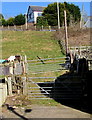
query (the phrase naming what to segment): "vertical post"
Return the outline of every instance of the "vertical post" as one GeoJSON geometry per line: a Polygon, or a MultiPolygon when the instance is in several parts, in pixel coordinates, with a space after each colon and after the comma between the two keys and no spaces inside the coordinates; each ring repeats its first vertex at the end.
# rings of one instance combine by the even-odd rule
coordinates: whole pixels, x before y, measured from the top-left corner
{"type": "Polygon", "coordinates": [[[21,26],[21,30],[23,30],[22,25],[21,26]]]}
{"type": "MultiPolygon", "coordinates": [[[[3,83],[0,83],[0,108],[2,106],[2,103],[3,103],[3,85],[2,85],[3,83]]],[[[3,113],[0,111],[0,113],[3,113]]],[[[2,110],[0,109],[0,110],[2,110]]],[[[2,115],[0,114],[0,115],[2,115]]],[[[2,117],[0,116],[0,117],[2,117]]]]}
{"type": "Polygon", "coordinates": [[[22,64],[22,74],[25,74],[25,65],[23,61],[22,64]]]}
{"type": "Polygon", "coordinates": [[[57,6],[58,18],[58,30],[60,30],[60,22],[59,11],[59,5],[58,0],[57,1],[57,6]]]}
{"type": "Polygon", "coordinates": [[[14,29],[16,30],[16,25],[14,25],[14,29]]]}
{"type": "Polygon", "coordinates": [[[49,31],[51,31],[51,26],[49,26],[49,31]]]}
{"type": "Polygon", "coordinates": [[[8,24],[8,30],[10,28],[8,24]]]}
{"type": "Polygon", "coordinates": [[[25,74],[27,74],[27,56],[25,54],[24,59],[24,63],[25,65],[24,64],[25,70],[25,74]]]}
{"type": "Polygon", "coordinates": [[[7,79],[8,85],[8,91],[9,95],[12,95],[12,81],[11,77],[8,77],[8,81],[7,79]]]}
{"type": "Polygon", "coordinates": [[[14,73],[13,63],[11,61],[11,66],[9,68],[9,73],[13,75],[14,73]]]}
{"type": "Polygon", "coordinates": [[[81,45],[79,49],[80,51],[80,58],[81,56],[81,45]]]}
{"type": "Polygon", "coordinates": [[[82,15],[84,11],[84,5],[82,5],[82,9],[80,22],[80,30],[82,28],[83,24],[83,20],[82,15]]]}
{"type": "Polygon", "coordinates": [[[68,42],[67,29],[67,25],[66,14],[66,10],[64,10],[65,23],[65,39],[66,51],[66,55],[68,52],[68,42]]]}
{"type": "Polygon", "coordinates": [[[23,85],[23,95],[27,95],[27,82],[26,77],[22,77],[23,85]]]}
{"type": "Polygon", "coordinates": [[[43,29],[43,24],[42,26],[42,31],[43,29]]]}
{"type": "Polygon", "coordinates": [[[82,27],[82,16],[81,14],[80,25],[80,30],[82,27]]]}
{"type": "Polygon", "coordinates": [[[35,31],[36,29],[36,24],[35,26],[35,31]]]}
{"type": "Polygon", "coordinates": [[[27,56],[25,54],[24,58],[24,62],[27,63],[27,56]]]}
{"type": "Polygon", "coordinates": [[[25,19],[26,31],[28,29],[27,22],[27,15],[25,13],[25,19]]]}

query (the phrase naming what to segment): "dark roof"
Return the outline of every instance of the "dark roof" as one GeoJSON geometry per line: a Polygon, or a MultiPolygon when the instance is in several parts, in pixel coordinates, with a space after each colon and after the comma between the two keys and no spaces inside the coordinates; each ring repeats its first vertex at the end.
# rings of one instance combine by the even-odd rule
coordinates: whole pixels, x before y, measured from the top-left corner
{"type": "Polygon", "coordinates": [[[41,12],[47,7],[37,6],[30,6],[30,8],[34,11],[41,11],[41,12]]]}

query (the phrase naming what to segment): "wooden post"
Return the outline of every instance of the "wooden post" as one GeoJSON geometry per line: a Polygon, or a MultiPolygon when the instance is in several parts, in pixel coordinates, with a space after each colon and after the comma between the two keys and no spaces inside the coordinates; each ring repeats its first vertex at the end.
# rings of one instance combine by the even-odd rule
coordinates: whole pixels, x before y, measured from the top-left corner
{"type": "Polygon", "coordinates": [[[14,29],[16,30],[16,25],[14,25],[14,29]]]}
{"type": "Polygon", "coordinates": [[[27,56],[25,54],[24,59],[24,63],[25,71],[24,71],[26,75],[27,73],[27,56]]]}
{"type": "Polygon", "coordinates": [[[11,73],[13,76],[13,71],[14,73],[13,69],[13,65],[12,64],[9,68],[10,75],[11,73]]]}
{"type": "Polygon", "coordinates": [[[25,65],[23,61],[22,64],[22,74],[25,74],[25,65]]]}
{"type": "Polygon", "coordinates": [[[26,31],[28,29],[27,18],[27,14],[25,14],[25,23],[26,31]]]}
{"type": "Polygon", "coordinates": [[[49,26],[49,31],[51,31],[51,26],[49,26]]]}
{"type": "Polygon", "coordinates": [[[25,54],[24,58],[24,62],[27,63],[27,56],[25,54]]]}
{"type": "Polygon", "coordinates": [[[23,85],[23,95],[27,95],[27,82],[26,77],[22,77],[23,85]]]}
{"type": "Polygon", "coordinates": [[[79,49],[80,56],[81,58],[81,45],[79,49]]]}
{"type": "Polygon", "coordinates": [[[42,31],[43,29],[43,24],[42,26],[42,31]]]}
{"type": "Polygon", "coordinates": [[[59,5],[58,0],[57,1],[57,6],[58,18],[58,30],[60,30],[60,18],[59,15],[60,17],[59,12],[59,5]]]}
{"type": "Polygon", "coordinates": [[[21,30],[23,30],[22,25],[21,26],[21,30]]]}
{"type": "Polygon", "coordinates": [[[8,30],[10,28],[8,24],[8,30]]]}
{"type": "Polygon", "coordinates": [[[9,95],[12,95],[12,81],[11,77],[8,77],[8,81],[7,79],[8,85],[8,91],[9,95]]]}
{"type": "Polygon", "coordinates": [[[66,55],[68,52],[68,42],[67,29],[67,25],[66,14],[66,10],[64,10],[65,23],[65,39],[66,51],[66,55]]]}
{"type": "Polygon", "coordinates": [[[36,29],[36,24],[35,26],[35,31],[36,29]]]}

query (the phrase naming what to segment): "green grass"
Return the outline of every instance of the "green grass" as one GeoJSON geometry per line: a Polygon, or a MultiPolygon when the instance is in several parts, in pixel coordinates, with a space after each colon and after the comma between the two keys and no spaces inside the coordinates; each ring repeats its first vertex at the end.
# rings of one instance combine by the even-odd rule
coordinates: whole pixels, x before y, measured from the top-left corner
{"type": "MultiPolygon", "coordinates": [[[[38,59],[37,56],[39,56],[41,58],[49,58],[62,57],[63,55],[57,41],[54,39],[53,34],[55,32],[37,31],[3,31],[2,34],[2,58],[5,59],[12,55],[27,55],[27,58],[30,60],[34,59],[38,59]]],[[[46,71],[46,73],[38,74],[31,74],[31,72],[37,72],[38,67],[39,69],[39,64],[37,68],[33,64],[32,67],[29,63],[29,75],[27,75],[32,77],[41,76],[51,77],[54,76],[56,77],[62,74],[63,72],[64,71],[54,72],[49,71],[55,69],[59,68],[61,67],[53,64],[52,65],[46,64],[45,63],[45,67],[42,63],[40,67],[40,68],[42,72],[46,71]]],[[[44,100],[31,100],[32,105],[33,104],[45,105],[56,106],[60,104],[58,103],[52,99],[46,100],[42,99],[44,100]]],[[[52,81],[50,80],[44,80],[47,81],[52,81]]]]}
{"type": "Polygon", "coordinates": [[[37,55],[38,56],[42,58],[48,58],[61,57],[62,55],[60,48],[57,42],[57,41],[54,40],[53,35],[54,32],[40,31],[3,31],[2,34],[2,55],[3,59],[7,58],[12,55],[24,55],[26,54],[29,60],[30,59],[37,59],[37,55]]]}
{"type": "Polygon", "coordinates": [[[31,100],[31,103],[34,104],[47,106],[60,106],[61,104],[52,99],[41,99],[43,100],[39,99],[37,100],[31,100]]]}

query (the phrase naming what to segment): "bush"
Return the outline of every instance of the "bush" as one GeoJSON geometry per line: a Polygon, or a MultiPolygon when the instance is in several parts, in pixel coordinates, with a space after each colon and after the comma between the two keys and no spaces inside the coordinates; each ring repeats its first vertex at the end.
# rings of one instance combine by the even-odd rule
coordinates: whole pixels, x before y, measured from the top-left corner
{"type": "Polygon", "coordinates": [[[25,16],[21,14],[19,15],[17,15],[14,20],[14,24],[17,25],[24,25],[25,23],[25,16]]]}
{"type": "Polygon", "coordinates": [[[4,17],[0,12],[0,19],[4,18],[4,17]]]}
{"type": "Polygon", "coordinates": [[[12,18],[10,18],[7,20],[7,24],[10,26],[14,26],[14,21],[15,19],[11,17],[12,18]]]}
{"type": "Polygon", "coordinates": [[[4,26],[8,26],[7,19],[6,21],[3,17],[1,20],[1,24],[4,26]]]}
{"type": "Polygon", "coordinates": [[[48,23],[46,18],[42,16],[38,17],[37,18],[37,24],[35,25],[40,26],[44,25],[42,26],[48,26],[48,23]]]}

